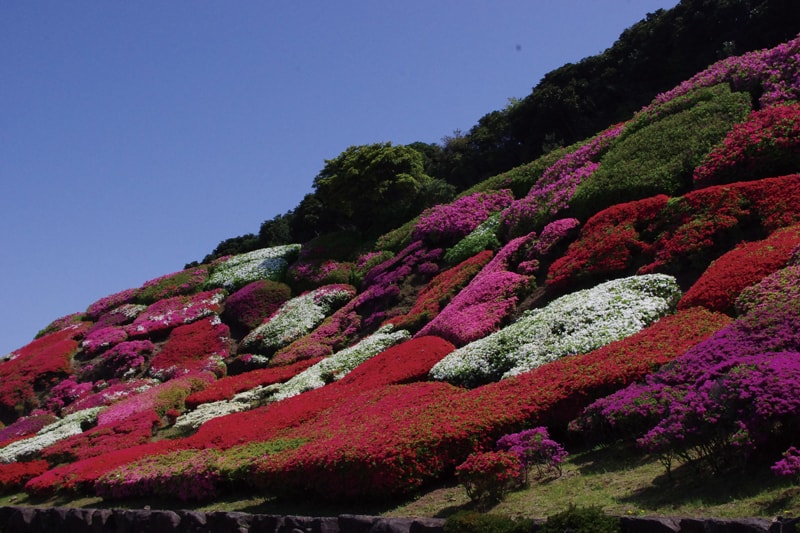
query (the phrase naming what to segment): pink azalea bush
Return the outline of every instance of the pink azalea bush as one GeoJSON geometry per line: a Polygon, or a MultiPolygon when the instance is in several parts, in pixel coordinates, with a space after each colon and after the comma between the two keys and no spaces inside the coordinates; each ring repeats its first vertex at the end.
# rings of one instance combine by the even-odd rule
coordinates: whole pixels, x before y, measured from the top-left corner
{"type": "Polygon", "coordinates": [[[148,336],[158,332],[163,332],[183,324],[187,324],[207,316],[217,314],[221,312],[226,293],[222,289],[217,289],[186,296],[178,296],[157,301],[151,305],[129,325],[124,328],[130,337],[148,336]]]}
{"type": "Polygon", "coordinates": [[[412,234],[412,240],[424,240],[433,244],[454,242],[464,237],[476,228],[492,214],[510,205],[513,200],[511,191],[504,189],[499,191],[481,192],[462,197],[448,204],[439,205],[428,209],[420,216],[412,234]]]}

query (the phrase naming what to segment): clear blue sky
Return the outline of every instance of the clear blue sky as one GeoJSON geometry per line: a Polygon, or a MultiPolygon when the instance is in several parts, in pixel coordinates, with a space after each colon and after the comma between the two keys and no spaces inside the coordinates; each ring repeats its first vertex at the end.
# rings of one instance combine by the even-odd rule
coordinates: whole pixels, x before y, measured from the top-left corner
{"type": "Polygon", "coordinates": [[[258,231],[261,222],[296,207],[324,163],[352,145],[389,141],[398,144],[439,141],[456,130],[468,131],[483,114],[505,107],[509,98],[526,96],[547,71],[608,49],[623,30],[659,8],[673,8],[678,0],[370,0],[164,1],[4,0],[0,6],[0,347],[0,356],[23,346],[56,317],[83,310],[96,299],[179,269],[211,251],[222,239],[258,231]]]}

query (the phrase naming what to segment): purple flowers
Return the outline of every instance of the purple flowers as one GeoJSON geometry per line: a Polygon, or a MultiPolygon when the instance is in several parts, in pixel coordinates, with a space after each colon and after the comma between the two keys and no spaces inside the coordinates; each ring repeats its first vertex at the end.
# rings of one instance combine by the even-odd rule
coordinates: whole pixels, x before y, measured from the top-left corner
{"type": "Polygon", "coordinates": [[[420,217],[413,231],[412,240],[426,240],[433,243],[453,242],[464,237],[476,228],[492,214],[510,205],[514,199],[511,191],[504,189],[499,191],[483,192],[476,193],[460,198],[449,204],[439,205],[425,211],[420,217]]]}

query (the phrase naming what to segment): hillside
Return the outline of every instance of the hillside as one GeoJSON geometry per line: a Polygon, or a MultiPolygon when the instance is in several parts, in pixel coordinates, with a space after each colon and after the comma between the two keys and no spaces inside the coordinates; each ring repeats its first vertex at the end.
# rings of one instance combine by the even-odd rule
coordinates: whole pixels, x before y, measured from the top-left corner
{"type": "Polygon", "coordinates": [[[106,297],[45,327],[34,341],[2,358],[0,373],[0,490],[37,496],[98,496],[110,501],[142,497],[209,502],[241,490],[291,501],[350,502],[400,501],[454,476],[455,468],[474,452],[492,450],[501,436],[541,426],[574,451],[587,444],[634,443],[670,469],[689,463],[708,476],[744,465],[794,478],[800,473],[799,387],[800,356],[800,41],[800,36],[776,47],[727,57],[660,95],[627,120],[485,181],[379,238],[369,250],[342,233],[225,257],[164,276],[106,297]]]}

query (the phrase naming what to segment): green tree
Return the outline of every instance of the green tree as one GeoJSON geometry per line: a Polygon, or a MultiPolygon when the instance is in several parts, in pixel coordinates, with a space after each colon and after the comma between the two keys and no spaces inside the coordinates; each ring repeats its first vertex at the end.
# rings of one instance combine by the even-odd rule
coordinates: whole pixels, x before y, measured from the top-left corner
{"type": "Polygon", "coordinates": [[[424,156],[412,147],[400,145],[394,146],[389,142],[350,147],[335,158],[328,161],[314,180],[315,196],[338,217],[341,229],[355,229],[368,234],[379,234],[414,216],[426,204],[423,192],[430,189],[433,178],[424,173],[424,156]]]}

